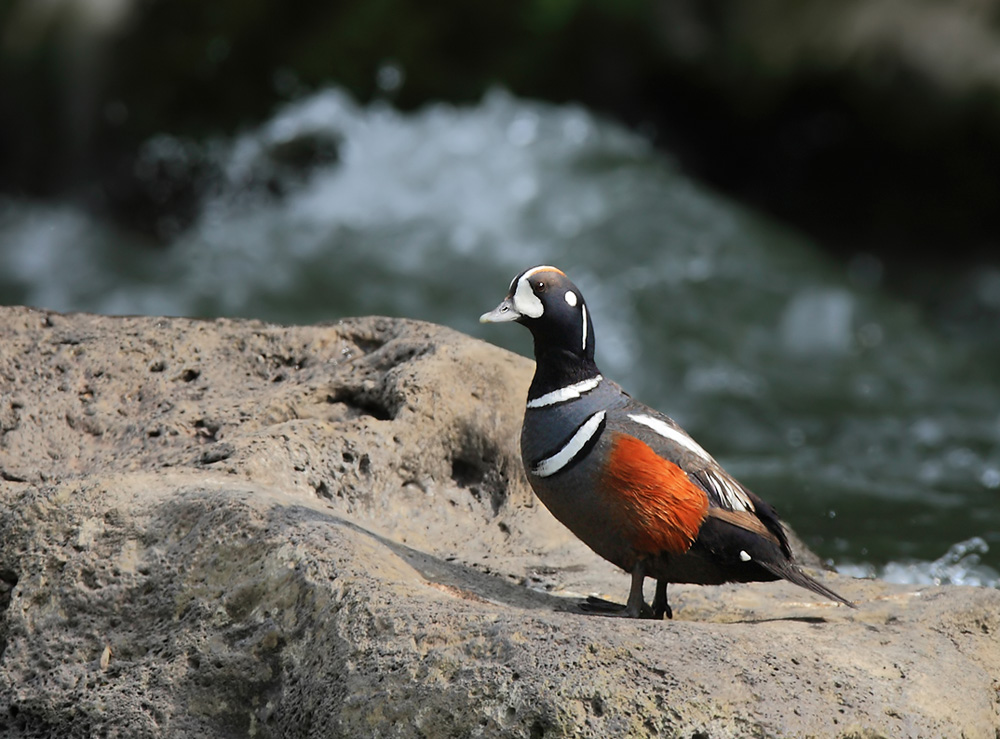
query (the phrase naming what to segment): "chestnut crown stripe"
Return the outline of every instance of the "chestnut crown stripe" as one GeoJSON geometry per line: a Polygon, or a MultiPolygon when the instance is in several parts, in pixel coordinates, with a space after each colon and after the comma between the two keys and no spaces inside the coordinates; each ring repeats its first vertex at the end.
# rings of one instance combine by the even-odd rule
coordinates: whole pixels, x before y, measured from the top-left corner
{"type": "Polygon", "coordinates": [[[598,387],[603,379],[602,375],[597,375],[593,377],[552,391],[533,399],[528,399],[527,408],[539,408],[558,404],[579,398],[584,394],[598,387]]]}
{"type": "Polygon", "coordinates": [[[540,272],[547,271],[551,271],[566,277],[566,274],[561,270],[555,267],[548,265],[541,265],[527,270],[520,275],[516,275],[511,282],[508,289],[510,290],[514,288],[514,284],[520,279],[528,278],[540,272]]]}
{"type": "Polygon", "coordinates": [[[601,410],[588,417],[564,445],[556,452],[548,457],[542,459],[532,466],[532,472],[539,477],[549,477],[566,468],[586,451],[589,444],[597,439],[605,423],[606,411],[601,410]]]}

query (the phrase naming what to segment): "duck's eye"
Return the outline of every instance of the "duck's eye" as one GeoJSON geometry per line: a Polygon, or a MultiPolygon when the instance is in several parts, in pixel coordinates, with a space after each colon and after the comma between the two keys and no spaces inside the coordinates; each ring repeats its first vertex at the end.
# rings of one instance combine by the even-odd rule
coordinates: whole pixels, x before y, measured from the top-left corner
{"type": "Polygon", "coordinates": [[[537,293],[541,293],[545,291],[546,286],[544,282],[540,281],[536,283],[535,292],[537,293]]]}

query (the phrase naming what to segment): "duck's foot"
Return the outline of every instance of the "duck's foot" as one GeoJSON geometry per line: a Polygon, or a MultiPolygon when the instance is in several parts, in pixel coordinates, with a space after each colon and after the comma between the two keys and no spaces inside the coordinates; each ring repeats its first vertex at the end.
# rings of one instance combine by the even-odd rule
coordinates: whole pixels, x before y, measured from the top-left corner
{"type": "Polygon", "coordinates": [[[655,613],[654,609],[644,602],[640,605],[638,614],[629,613],[626,605],[613,602],[593,596],[588,596],[585,601],[579,604],[580,609],[586,613],[605,616],[627,618],[662,619],[662,612],[658,617],[655,613]]]}

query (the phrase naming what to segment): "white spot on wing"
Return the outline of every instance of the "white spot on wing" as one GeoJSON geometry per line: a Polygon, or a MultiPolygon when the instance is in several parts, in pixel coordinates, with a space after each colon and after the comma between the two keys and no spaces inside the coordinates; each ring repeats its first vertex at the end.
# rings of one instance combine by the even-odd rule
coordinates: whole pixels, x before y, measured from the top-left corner
{"type": "Polygon", "coordinates": [[[528,401],[527,408],[538,408],[557,404],[579,398],[585,393],[597,387],[603,379],[601,375],[596,375],[594,377],[560,388],[528,401]]]}
{"type": "Polygon", "coordinates": [[[745,550],[741,550],[739,554],[741,561],[746,562],[750,561],[751,557],[745,550]]]}
{"type": "Polygon", "coordinates": [[[561,449],[551,456],[541,460],[533,467],[532,472],[539,477],[545,477],[553,475],[565,467],[583,448],[597,432],[606,415],[606,411],[598,411],[587,419],[577,430],[569,440],[561,449]]]}

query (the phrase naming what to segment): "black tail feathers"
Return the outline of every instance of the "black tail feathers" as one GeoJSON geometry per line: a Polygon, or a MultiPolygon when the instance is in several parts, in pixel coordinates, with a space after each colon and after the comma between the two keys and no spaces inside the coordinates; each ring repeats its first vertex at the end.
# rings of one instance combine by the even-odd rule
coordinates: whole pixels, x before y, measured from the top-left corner
{"type": "Polygon", "coordinates": [[[778,577],[788,581],[824,597],[838,602],[851,608],[857,608],[856,604],[848,600],[811,577],[801,570],[798,566],[791,562],[774,563],[761,561],[761,565],[778,577]]]}

